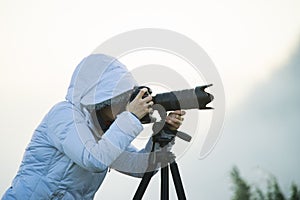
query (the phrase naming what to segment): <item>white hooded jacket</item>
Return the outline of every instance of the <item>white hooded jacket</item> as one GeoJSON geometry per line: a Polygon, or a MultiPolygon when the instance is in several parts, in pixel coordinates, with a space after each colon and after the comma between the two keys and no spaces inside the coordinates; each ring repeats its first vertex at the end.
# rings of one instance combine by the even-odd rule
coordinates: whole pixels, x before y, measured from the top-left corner
{"type": "Polygon", "coordinates": [[[29,144],[26,150],[18,172],[10,187],[1,199],[66,199],[70,200],[75,199],[92,199],[102,182],[106,174],[109,167],[122,171],[128,174],[139,175],[145,171],[146,167],[148,153],[151,149],[151,142],[148,143],[145,149],[139,151],[130,144],[134,139],[143,129],[142,125],[138,119],[132,114],[126,111],[120,113],[107,131],[103,135],[99,134],[99,128],[93,116],[93,105],[109,100],[132,89],[136,86],[136,82],[123,64],[111,57],[100,54],[94,54],[85,58],[76,68],[71,81],[65,101],[59,103],[52,108],[35,131],[29,144]]]}

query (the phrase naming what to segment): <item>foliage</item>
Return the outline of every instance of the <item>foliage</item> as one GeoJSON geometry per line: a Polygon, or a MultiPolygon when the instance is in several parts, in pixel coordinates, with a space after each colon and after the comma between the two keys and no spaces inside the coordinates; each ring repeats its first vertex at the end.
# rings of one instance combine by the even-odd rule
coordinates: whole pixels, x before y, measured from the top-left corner
{"type": "Polygon", "coordinates": [[[237,167],[233,167],[232,171],[230,173],[231,179],[233,183],[233,195],[231,199],[234,200],[300,200],[300,190],[299,190],[297,185],[293,183],[291,186],[291,192],[289,196],[290,197],[286,197],[281,190],[279,185],[275,177],[273,177],[268,180],[267,191],[265,192],[258,187],[256,185],[255,187],[250,185],[247,181],[242,178],[239,171],[237,167]]]}
{"type": "Polygon", "coordinates": [[[242,200],[240,199],[246,200],[250,200],[251,195],[250,191],[250,187],[245,180],[242,179],[240,175],[239,171],[237,167],[234,167],[231,172],[231,177],[234,184],[233,191],[234,189],[234,195],[232,199],[233,200],[242,200]]]}

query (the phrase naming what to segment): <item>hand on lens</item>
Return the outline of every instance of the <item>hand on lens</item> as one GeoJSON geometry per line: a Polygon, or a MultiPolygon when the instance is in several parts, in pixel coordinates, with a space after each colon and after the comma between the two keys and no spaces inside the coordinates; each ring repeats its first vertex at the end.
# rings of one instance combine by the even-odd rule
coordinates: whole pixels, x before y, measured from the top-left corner
{"type": "Polygon", "coordinates": [[[184,119],[182,116],[183,116],[187,113],[185,111],[181,110],[177,110],[172,112],[166,117],[166,122],[168,126],[169,129],[173,130],[177,130],[181,125],[184,119]]]}
{"type": "Polygon", "coordinates": [[[142,88],[137,95],[134,100],[133,100],[127,105],[126,110],[132,113],[138,117],[140,119],[141,119],[147,114],[153,112],[152,105],[154,104],[152,100],[152,96],[150,95],[146,96],[148,97],[143,98],[144,94],[148,91],[146,88],[142,88]]]}

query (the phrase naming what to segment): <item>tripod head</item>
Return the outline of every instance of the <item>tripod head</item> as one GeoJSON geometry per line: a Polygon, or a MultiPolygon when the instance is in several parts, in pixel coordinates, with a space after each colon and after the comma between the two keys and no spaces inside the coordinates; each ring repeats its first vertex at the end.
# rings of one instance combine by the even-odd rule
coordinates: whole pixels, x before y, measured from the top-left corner
{"type": "Polygon", "coordinates": [[[153,131],[152,139],[153,143],[159,143],[160,147],[164,147],[165,146],[169,143],[173,141],[175,137],[176,136],[185,141],[190,142],[192,138],[191,136],[183,132],[175,130],[171,130],[165,123],[165,121],[167,114],[165,108],[159,104],[155,104],[153,107],[153,110],[159,111],[158,112],[161,118],[161,120],[157,122],[154,122],[152,129],[153,131]]]}

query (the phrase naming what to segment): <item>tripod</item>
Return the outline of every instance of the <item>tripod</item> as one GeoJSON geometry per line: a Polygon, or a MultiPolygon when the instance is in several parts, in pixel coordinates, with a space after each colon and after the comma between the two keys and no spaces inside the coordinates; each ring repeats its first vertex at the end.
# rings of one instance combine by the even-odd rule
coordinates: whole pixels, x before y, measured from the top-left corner
{"type": "Polygon", "coordinates": [[[152,135],[153,144],[151,152],[153,152],[153,156],[149,156],[149,164],[147,169],[141,181],[133,198],[133,200],[141,200],[150,181],[156,172],[155,171],[156,167],[159,162],[162,167],[161,170],[161,200],[169,200],[169,168],[170,168],[177,195],[179,200],[185,200],[186,198],[178,167],[178,166],[175,160],[175,157],[172,152],[168,151],[166,146],[169,142],[173,141],[178,131],[163,130],[153,136],[152,135]],[[160,151],[155,151],[157,144],[160,148],[160,151]]]}

